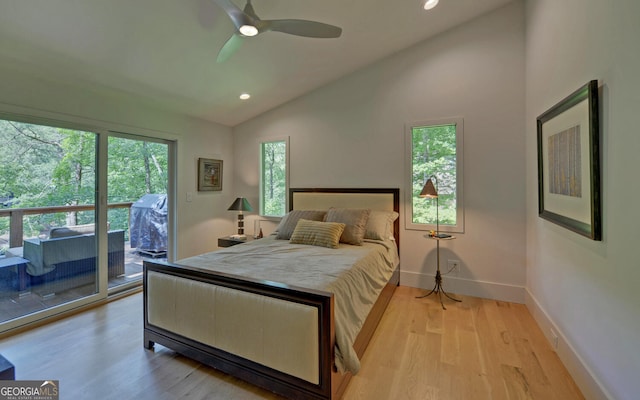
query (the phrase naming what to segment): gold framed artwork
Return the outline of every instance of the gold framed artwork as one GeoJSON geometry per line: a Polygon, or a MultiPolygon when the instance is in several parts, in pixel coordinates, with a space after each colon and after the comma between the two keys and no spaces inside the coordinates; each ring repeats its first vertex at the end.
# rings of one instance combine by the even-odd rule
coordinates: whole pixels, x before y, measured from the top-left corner
{"type": "Polygon", "coordinates": [[[198,158],[198,191],[222,191],[223,167],[223,161],[219,160],[203,158],[198,158]]]}
{"type": "Polygon", "coordinates": [[[601,240],[602,230],[600,167],[598,82],[592,80],[564,99],[537,118],[538,176],[539,216],[563,227],[594,240],[601,240]]]}

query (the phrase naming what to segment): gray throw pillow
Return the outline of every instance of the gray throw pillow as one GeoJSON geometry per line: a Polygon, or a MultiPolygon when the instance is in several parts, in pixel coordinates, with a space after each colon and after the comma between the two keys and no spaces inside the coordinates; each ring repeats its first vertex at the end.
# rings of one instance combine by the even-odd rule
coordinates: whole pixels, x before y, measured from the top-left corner
{"type": "Polygon", "coordinates": [[[339,242],[356,245],[362,245],[366,229],[367,223],[371,210],[367,209],[335,208],[330,208],[327,212],[325,219],[325,222],[336,222],[343,223],[346,225],[339,242]]]}
{"type": "Polygon", "coordinates": [[[280,223],[276,229],[276,239],[289,240],[300,218],[312,221],[322,221],[327,211],[311,210],[293,210],[283,217],[280,223]]]}

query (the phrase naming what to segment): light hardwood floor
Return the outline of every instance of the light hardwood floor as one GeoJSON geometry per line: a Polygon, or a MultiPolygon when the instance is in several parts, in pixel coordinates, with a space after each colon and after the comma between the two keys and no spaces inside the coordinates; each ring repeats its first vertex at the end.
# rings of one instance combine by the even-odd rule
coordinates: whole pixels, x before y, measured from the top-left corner
{"type": "MultiPolygon", "coordinates": [[[[363,358],[361,371],[351,382],[343,398],[347,400],[360,399],[461,399],[556,399],[561,400],[584,399],[578,389],[526,309],[523,305],[462,296],[463,303],[446,302],[447,310],[443,311],[434,295],[424,299],[415,299],[423,290],[399,286],[363,358]]],[[[204,366],[157,345],[154,352],[142,348],[142,294],[135,294],[83,313],[11,337],[0,339],[0,353],[16,365],[16,378],[24,380],[59,380],[61,399],[275,399],[279,397],[204,366]]]]}

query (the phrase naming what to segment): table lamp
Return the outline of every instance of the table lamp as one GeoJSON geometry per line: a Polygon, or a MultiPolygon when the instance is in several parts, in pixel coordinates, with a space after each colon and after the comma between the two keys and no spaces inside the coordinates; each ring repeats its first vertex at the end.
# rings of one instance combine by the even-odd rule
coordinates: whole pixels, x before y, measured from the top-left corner
{"type": "Polygon", "coordinates": [[[244,235],[244,218],[243,211],[253,211],[253,210],[247,199],[243,197],[238,197],[228,209],[228,210],[239,211],[237,220],[238,222],[238,235],[244,235]]]}

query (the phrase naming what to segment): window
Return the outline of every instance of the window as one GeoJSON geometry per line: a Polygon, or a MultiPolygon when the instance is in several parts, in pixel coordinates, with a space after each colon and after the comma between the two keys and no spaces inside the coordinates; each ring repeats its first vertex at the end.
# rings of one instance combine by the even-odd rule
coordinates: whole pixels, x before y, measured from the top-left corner
{"type": "Polygon", "coordinates": [[[464,231],[463,221],[462,186],[463,122],[462,118],[451,119],[416,123],[407,125],[405,138],[407,145],[407,151],[406,158],[408,162],[409,180],[407,186],[411,190],[410,199],[405,215],[406,229],[427,230],[435,230],[438,221],[440,231],[460,233],[464,231]],[[418,197],[427,179],[433,176],[437,179],[434,180],[438,194],[437,200],[418,197]]]}
{"type": "Polygon", "coordinates": [[[288,139],[284,139],[261,142],[260,147],[260,215],[265,216],[272,216],[276,217],[285,215],[287,208],[288,170],[288,139]]]}

